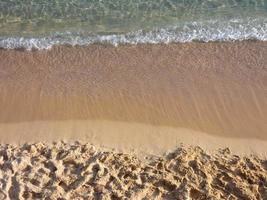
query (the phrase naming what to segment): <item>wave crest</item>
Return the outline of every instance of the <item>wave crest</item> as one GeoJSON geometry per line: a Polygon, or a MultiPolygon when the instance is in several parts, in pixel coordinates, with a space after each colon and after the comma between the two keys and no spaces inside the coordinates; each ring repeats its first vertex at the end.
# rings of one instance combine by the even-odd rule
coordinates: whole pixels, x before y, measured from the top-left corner
{"type": "Polygon", "coordinates": [[[167,28],[154,29],[150,31],[141,30],[123,34],[117,34],[101,35],[86,33],[75,33],[71,32],[57,33],[52,34],[46,37],[0,37],[0,47],[3,48],[12,49],[23,48],[28,50],[35,49],[49,49],[55,45],[88,45],[96,43],[108,43],[116,46],[120,44],[140,44],[149,43],[153,44],[164,43],[182,43],[196,41],[201,41],[205,42],[214,41],[237,41],[254,39],[256,40],[267,41],[267,18],[259,18],[257,19],[237,19],[226,21],[211,20],[200,22],[189,22],[171,27],[167,28]]]}

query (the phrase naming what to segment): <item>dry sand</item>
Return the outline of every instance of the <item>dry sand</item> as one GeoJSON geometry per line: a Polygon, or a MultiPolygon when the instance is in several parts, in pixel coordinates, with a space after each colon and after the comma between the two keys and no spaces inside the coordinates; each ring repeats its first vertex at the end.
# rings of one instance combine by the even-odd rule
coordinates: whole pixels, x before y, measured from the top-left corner
{"type": "Polygon", "coordinates": [[[40,143],[20,146],[4,145],[0,145],[0,199],[10,198],[11,199],[131,199],[135,200],[142,199],[191,199],[195,200],[220,199],[229,199],[233,200],[238,199],[246,200],[267,199],[267,161],[254,156],[241,157],[234,155],[227,149],[220,150],[215,155],[209,155],[199,148],[179,148],[175,151],[170,153],[165,156],[149,158],[143,161],[131,155],[101,150],[90,145],[77,143],[73,144],[66,144],[59,142],[52,145],[40,143]]]}

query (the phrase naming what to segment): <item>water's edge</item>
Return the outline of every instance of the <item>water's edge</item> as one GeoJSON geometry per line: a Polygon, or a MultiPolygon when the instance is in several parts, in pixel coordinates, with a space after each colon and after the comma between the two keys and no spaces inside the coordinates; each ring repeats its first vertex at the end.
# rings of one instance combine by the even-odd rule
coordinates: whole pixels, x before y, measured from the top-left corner
{"type": "Polygon", "coordinates": [[[16,49],[21,48],[29,50],[34,49],[49,49],[55,45],[69,45],[73,46],[78,45],[83,46],[98,43],[111,44],[116,46],[120,44],[156,44],[161,43],[165,44],[172,43],[182,43],[196,41],[206,42],[217,41],[233,41],[252,40],[267,41],[267,18],[247,19],[239,19],[224,21],[211,20],[198,22],[193,22],[181,24],[174,27],[155,29],[148,31],[141,30],[122,34],[101,34],[78,32],[73,32],[53,33],[47,36],[20,37],[0,36],[0,48],[9,49],[16,49]]]}

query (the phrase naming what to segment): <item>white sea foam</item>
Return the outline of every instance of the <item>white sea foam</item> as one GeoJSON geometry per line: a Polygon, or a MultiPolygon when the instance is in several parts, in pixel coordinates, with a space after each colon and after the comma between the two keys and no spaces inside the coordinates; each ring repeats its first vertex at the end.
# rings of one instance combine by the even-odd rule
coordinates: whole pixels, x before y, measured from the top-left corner
{"type": "Polygon", "coordinates": [[[194,41],[201,41],[205,42],[214,41],[237,41],[253,39],[263,41],[267,41],[267,18],[258,18],[256,19],[234,19],[227,21],[221,21],[213,20],[198,22],[190,22],[167,28],[154,29],[149,31],[145,31],[141,30],[124,34],[117,34],[103,35],[67,32],[63,33],[55,33],[45,37],[0,37],[0,47],[3,48],[13,49],[18,48],[24,48],[28,50],[35,49],[48,49],[55,45],[87,45],[95,43],[108,43],[116,46],[120,44],[140,44],[149,43],[153,44],[162,43],[182,43],[194,41]]]}

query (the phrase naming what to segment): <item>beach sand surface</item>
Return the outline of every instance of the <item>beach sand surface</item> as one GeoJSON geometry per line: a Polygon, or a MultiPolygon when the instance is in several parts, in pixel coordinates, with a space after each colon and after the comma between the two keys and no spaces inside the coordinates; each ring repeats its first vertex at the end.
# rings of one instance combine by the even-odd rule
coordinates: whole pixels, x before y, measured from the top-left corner
{"type": "Polygon", "coordinates": [[[22,50],[0,50],[0,137],[1,143],[13,143],[18,144],[26,142],[69,140],[78,140],[90,142],[97,145],[137,152],[146,152],[153,154],[161,153],[171,149],[175,149],[180,143],[187,145],[197,145],[209,150],[213,150],[223,147],[228,147],[235,152],[248,154],[253,153],[267,156],[267,42],[245,41],[241,42],[201,43],[138,45],[120,45],[116,47],[108,45],[71,46],[56,46],[49,50],[28,51],[22,50]]]}
{"type": "Polygon", "coordinates": [[[164,156],[160,156],[148,157],[142,161],[132,154],[119,153],[115,151],[111,151],[97,148],[87,143],[66,143],[58,142],[53,144],[41,143],[29,144],[25,144],[21,146],[5,145],[0,145],[0,177],[1,181],[0,190],[0,199],[105,199],[109,200],[116,199],[166,199],[170,200],[175,199],[190,199],[194,200],[219,199],[232,199],[255,200],[267,198],[267,161],[256,156],[239,156],[232,154],[230,150],[226,148],[218,151],[214,154],[208,154],[199,147],[189,148],[180,147],[164,156]]]}

